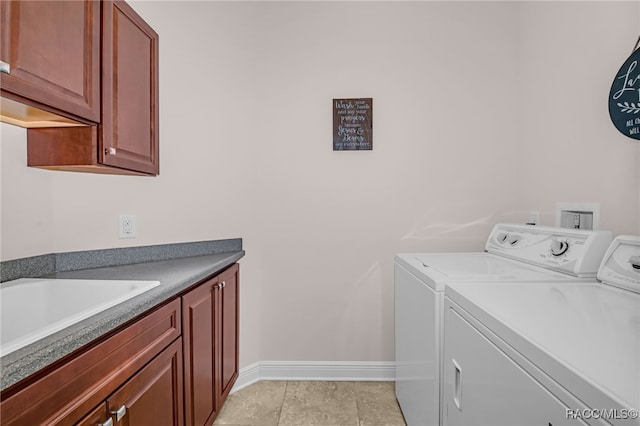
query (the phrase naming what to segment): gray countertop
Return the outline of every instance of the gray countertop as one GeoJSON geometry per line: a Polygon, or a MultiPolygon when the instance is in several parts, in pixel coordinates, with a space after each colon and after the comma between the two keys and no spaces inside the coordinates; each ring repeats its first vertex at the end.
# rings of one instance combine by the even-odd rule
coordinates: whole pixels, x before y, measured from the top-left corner
{"type": "Polygon", "coordinates": [[[1,374],[0,390],[4,390],[87,344],[156,306],[176,296],[191,286],[231,265],[244,256],[244,249],[233,251],[132,264],[52,273],[46,276],[57,278],[156,280],[160,281],[160,285],[127,301],[113,307],[0,358],[1,374]]]}

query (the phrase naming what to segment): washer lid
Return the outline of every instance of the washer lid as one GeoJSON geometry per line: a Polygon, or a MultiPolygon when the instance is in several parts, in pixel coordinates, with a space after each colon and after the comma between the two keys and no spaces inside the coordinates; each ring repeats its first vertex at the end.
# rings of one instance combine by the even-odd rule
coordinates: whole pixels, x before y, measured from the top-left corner
{"type": "Polygon", "coordinates": [[[488,253],[415,253],[413,254],[400,254],[396,256],[396,260],[426,282],[437,291],[444,291],[445,286],[453,282],[490,282],[513,281],[538,282],[551,281],[576,281],[575,277],[531,265],[488,253]]]}
{"type": "Polygon", "coordinates": [[[480,286],[458,283],[447,286],[446,295],[573,394],[593,408],[640,409],[640,294],[596,283],[554,283],[520,284],[508,283],[486,284],[480,286]]]}
{"type": "Polygon", "coordinates": [[[429,268],[453,281],[481,279],[486,280],[505,280],[536,281],[540,280],[547,281],[554,279],[568,279],[572,278],[562,274],[485,253],[470,254],[419,254],[415,257],[425,268],[429,268]]]}

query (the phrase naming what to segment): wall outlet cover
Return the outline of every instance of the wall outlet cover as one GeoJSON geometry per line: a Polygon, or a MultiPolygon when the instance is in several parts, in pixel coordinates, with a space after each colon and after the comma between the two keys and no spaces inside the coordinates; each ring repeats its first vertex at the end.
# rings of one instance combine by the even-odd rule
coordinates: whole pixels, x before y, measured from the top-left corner
{"type": "Polygon", "coordinates": [[[136,238],[136,216],[128,214],[121,214],[119,217],[119,238],[122,239],[132,238],[136,238]]]}

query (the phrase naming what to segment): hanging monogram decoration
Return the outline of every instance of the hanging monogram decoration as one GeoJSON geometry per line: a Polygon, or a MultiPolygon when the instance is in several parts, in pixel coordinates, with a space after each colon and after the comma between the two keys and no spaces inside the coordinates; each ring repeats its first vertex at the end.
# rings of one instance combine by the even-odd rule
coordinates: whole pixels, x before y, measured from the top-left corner
{"type": "Polygon", "coordinates": [[[637,48],[640,41],[639,37],[636,47],[631,55],[622,66],[614,79],[609,96],[609,112],[611,120],[617,129],[623,134],[628,137],[639,140],[640,138],[640,49],[637,48]]]}

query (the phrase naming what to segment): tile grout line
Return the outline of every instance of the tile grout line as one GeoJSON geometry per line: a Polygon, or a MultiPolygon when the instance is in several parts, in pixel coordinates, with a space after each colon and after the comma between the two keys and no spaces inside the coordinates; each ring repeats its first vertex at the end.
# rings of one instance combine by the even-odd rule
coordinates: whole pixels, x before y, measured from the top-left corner
{"type": "Polygon", "coordinates": [[[353,387],[354,385],[354,395],[356,407],[356,426],[360,426],[361,425],[360,416],[360,409],[358,401],[357,384],[357,382],[354,382],[353,387]]]}
{"type": "Polygon", "coordinates": [[[278,413],[278,417],[276,425],[279,426],[283,408],[284,406],[284,402],[286,398],[286,394],[288,387],[289,383],[288,379],[286,382],[285,380],[285,386],[281,403],[280,404],[280,409],[278,413]]]}

